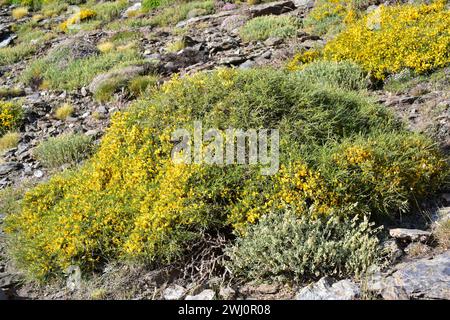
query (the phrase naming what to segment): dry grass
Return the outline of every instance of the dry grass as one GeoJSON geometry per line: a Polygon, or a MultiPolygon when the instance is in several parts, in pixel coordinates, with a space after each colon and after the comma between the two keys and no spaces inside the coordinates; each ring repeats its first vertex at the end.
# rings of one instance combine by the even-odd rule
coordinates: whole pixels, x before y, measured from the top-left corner
{"type": "Polygon", "coordinates": [[[19,7],[17,8],[12,10],[12,17],[17,20],[18,20],[28,15],[28,8],[26,7],[19,7]]]}
{"type": "Polygon", "coordinates": [[[9,132],[5,134],[0,138],[0,152],[16,147],[18,145],[20,138],[20,134],[17,132],[9,132]]]}
{"type": "Polygon", "coordinates": [[[442,218],[441,220],[436,223],[434,231],[434,235],[437,241],[439,246],[446,250],[448,250],[450,247],[450,210],[447,210],[447,217],[442,218]]]}
{"type": "Polygon", "coordinates": [[[74,108],[72,105],[68,104],[64,104],[58,108],[55,112],[55,117],[60,120],[64,120],[66,119],[73,114],[74,110],[74,108]]]}
{"type": "Polygon", "coordinates": [[[97,48],[103,53],[108,52],[114,49],[114,43],[108,41],[106,42],[105,42],[98,44],[97,48]]]}

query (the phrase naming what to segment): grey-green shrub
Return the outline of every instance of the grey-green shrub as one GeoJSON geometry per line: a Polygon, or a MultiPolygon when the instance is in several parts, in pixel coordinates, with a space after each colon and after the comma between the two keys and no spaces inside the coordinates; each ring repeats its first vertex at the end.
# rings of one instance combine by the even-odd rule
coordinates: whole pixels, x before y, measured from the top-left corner
{"type": "Polygon", "coordinates": [[[344,61],[340,62],[324,61],[315,61],[305,66],[305,68],[300,71],[305,79],[318,84],[336,86],[344,89],[353,90],[359,90],[367,87],[367,83],[365,74],[361,67],[351,62],[344,61]]]}
{"type": "Polygon", "coordinates": [[[296,216],[293,210],[282,213],[274,213],[263,217],[258,224],[249,227],[246,235],[238,238],[235,244],[226,251],[230,259],[227,266],[235,276],[253,280],[256,279],[261,280],[266,279],[275,280],[292,279],[299,280],[314,279],[325,275],[343,277],[364,273],[371,266],[377,263],[380,259],[378,241],[376,235],[377,229],[373,229],[367,218],[354,218],[350,220],[337,217],[342,213],[329,216],[325,219],[313,218],[313,215],[296,216]]]}
{"type": "Polygon", "coordinates": [[[271,37],[284,38],[294,37],[301,26],[300,22],[297,18],[289,16],[274,16],[270,15],[266,16],[257,17],[249,21],[243,26],[240,29],[239,33],[241,37],[244,41],[261,40],[265,40],[271,37]]]}
{"type": "Polygon", "coordinates": [[[55,168],[65,164],[75,164],[86,158],[92,152],[93,146],[91,137],[81,134],[66,134],[56,137],[52,137],[40,144],[34,151],[34,156],[46,167],[55,168]]]}

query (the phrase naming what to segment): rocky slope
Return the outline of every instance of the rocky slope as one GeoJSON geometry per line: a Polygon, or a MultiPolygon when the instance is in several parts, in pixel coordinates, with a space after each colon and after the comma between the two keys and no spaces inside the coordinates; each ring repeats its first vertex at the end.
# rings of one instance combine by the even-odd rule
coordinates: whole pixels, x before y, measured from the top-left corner
{"type": "MultiPolygon", "coordinates": [[[[434,228],[450,217],[450,190],[443,190],[433,202],[423,204],[424,212],[411,219],[393,223],[385,244],[394,265],[360,282],[322,278],[317,282],[304,287],[273,284],[229,284],[221,279],[212,279],[200,285],[179,278],[170,284],[172,270],[151,271],[143,269],[130,269],[126,266],[115,266],[88,284],[76,285],[73,291],[70,282],[78,280],[69,276],[67,283],[57,283],[43,287],[27,284],[22,286],[20,277],[8,261],[5,251],[5,238],[1,226],[4,215],[0,212],[0,300],[8,298],[56,299],[75,298],[123,298],[146,299],[150,298],[181,299],[245,298],[274,299],[357,299],[370,297],[388,299],[450,299],[450,255],[448,249],[437,246],[434,240],[434,228]],[[112,282],[107,289],[92,291],[97,286],[104,288],[112,282]],[[128,298],[123,294],[128,290],[133,293],[128,298]]],[[[237,30],[251,18],[266,15],[288,15],[303,19],[314,6],[314,1],[298,0],[269,3],[252,6],[216,2],[217,12],[213,14],[194,16],[178,23],[176,28],[144,26],[133,29],[142,33],[139,50],[154,72],[158,74],[161,82],[178,73],[182,75],[220,67],[253,68],[266,65],[281,66],[299,50],[321,46],[327,41],[320,36],[301,31],[293,39],[270,38],[264,41],[243,42],[237,30]],[[183,49],[168,53],[166,45],[181,40],[183,49]],[[176,32],[177,28],[185,28],[182,36],[176,32]]],[[[14,95],[5,98],[20,101],[26,112],[24,122],[20,129],[20,142],[16,147],[6,150],[0,163],[0,188],[21,185],[25,180],[32,185],[46,180],[54,171],[42,166],[33,155],[33,149],[41,142],[64,133],[76,132],[92,136],[98,143],[108,125],[110,116],[116,111],[125,109],[132,101],[125,91],[116,91],[114,101],[103,103],[94,99],[93,94],[98,83],[110,77],[107,72],[95,78],[91,84],[75,90],[57,91],[24,84],[20,81],[20,75],[29,63],[70,40],[74,43],[85,43],[81,47],[86,48],[115,34],[113,30],[92,30],[70,35],[60,33],[40,46],[34,54],[21,61],[0,67],[0,87],[17,89],[14,95]],[[53,112],[63,103],[70,103],[74,108],[73,114],[65,120],[57,120],[53,112]]],[[[450,151],[450,71],[448,67],[439,81],[421,79],[400,90],[374,90],[371,95],[392,110],[409,125],[410,129],[431,135],[446,153],[450,151]]],[[[14,6],[2,6],[0,12],[0,47],[13,46],[16,37],[13,25],[18,22],[10,18],[14,6]]],[[[58,21],[59,17],[51,17],[38,22],[43,28],[50,22],[58,21]]],[[[123,75],[130,78],[141,71],[124,69],[123,75]]],[[[86,49],[71,54],[88,55],[90,50],[86,49]]],[[[26,23],[32,16],[25,16],[20,22],[26,23]]],[[[120,16],[125,17],[129,11],[123,10],[120,16]]]]}

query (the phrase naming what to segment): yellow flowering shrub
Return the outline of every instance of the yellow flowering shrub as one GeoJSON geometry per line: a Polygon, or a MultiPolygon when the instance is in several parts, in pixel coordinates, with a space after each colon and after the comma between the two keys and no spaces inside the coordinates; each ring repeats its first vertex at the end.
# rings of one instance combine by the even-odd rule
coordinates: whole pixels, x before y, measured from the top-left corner
{"type": "Polygon", "coordinates": [[[97,14],[94,10],[88,9],[81,9],[81,10],[72,15],[72,16],[65,21],[61,23],[59,27],[61,31],[67,32],[69,27],[73,25],[89,19],[94,18],[97,14]]]}
{"type": "Polygon", "coordinates": [[[351,24],[333,40],[327,43],[323,52],[326,59],[335,60],[350,60],[359,64],[374,77],[378,79],[384,79],[387,74],[399,72],[403,69],[408,68],[421,73],[448,65],[450,61],[450,31],[448,27],[450,23],[450,13],[445,0],[440,0],[428,5],[409,5],[383,6],[351,24]]]}
{"type": "Polygon", "coordinates": [[[339,31],[347,24],[353,22],[361,15],[357,3],[353,0],[318,0],[314,7],[305,19],[304,24],[307,30],[320,35],[337,33],[339,31]]]}
{"type": "Polygon", "coordinates": [[[300,70],[306,65],[320,58],[321,54],[320,50],[314,49],[309,49],[311,50],[306,50],[296,53],[292,59],[288,61],[287,65],[286,66],[287,70],[292,71],[296,71],[300,70]]]}
{"type": "Polygon", "coordinates": [[[62,273],[69,266],[75,264],[86,270],[94,269],[106,260],[135,260],[145,262],[168,262],[182,255],[186,244],[197,239],[205,231],[231,229],[244,234],[248,225],[257,222],[261,216],[275,209],[293,206],[312,208],[319,215],[327,215],[337,209],[358,203],[360,207],[348,214],[355,214],[368,208],[375,214],[392,214],[432,192],[445,176],[445,161],[428,140],[405,132],[384,108],[368,101],[364,96],[341,89],[316,85],[299,74],[270,69],[241,70],[220,69],[213,72],[197,74],[183,78],[175,77],[162,86],[147,100],[138,101],[126,111],[115,113],[98,150],[80,169],[63,173],[29,191],[23,200],[21,212],[6,216],[5,229],[11,240],[10,250],[17,264],[33,278],[41,279],[62,273]],[[178,128],[193,129],[194,120],[202,120],[204,130],[211,128],[278,128],[280,132],[280,170],[273,176],[261,176],[260,166],[234,165],[177,164],[171,161],[171,133],[178,128]]]}
{"type": "Polygon", "coordinates": [[[23,112],[21,106],[13,102],[9,102],[0,100],[0,135],[2,135],[8,131],[15,129],[19,125],[21,121],[23,116],[23,112]]]}

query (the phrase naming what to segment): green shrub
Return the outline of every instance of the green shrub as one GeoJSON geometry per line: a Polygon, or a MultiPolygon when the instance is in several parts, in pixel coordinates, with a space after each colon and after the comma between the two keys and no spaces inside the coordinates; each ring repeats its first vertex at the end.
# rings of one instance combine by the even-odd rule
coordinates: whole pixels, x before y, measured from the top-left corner
{"type": "Polygon", "coordinates": [[[188,242],[198,240],[204,230],[216,231],[230,228],[244,234],[249,224],[257,222],[260,217],[279,209],[294,207],[299,217],[312,211],[319,217],[350,216],[368,211],[375,217],[394,215],[433,193],[447,175],[445,159],[428,139],[406,132],[384,107],[372,103],[362,94],[335,87],[312,83],[309,79],[304,79],[301,72],[286,72],[269,69],[242,70],[220,69],[181,78],[176,77],[154,92],[145,100],[139,100],[124,112],[116,112],[97,152],[78,170],[54,176],[49,182],[40,185],[26,194],[21,213],[7,216],[5,229],[11,238],[11,251],[15,261],[31,277],[40,279],[61,273],[70,265],[77,264],[84,270],[94,270],[106,260],[128,260],[142,262],[170,262],[182,255],[188,242]],[[272,176],[261,175],[260,166],[244,165],[200,165],[177,164],[171,161],[171,134],[178,128],[192,129],[194,120],[202,120],[203,128],[241,128],[277,128],[280,132],[280,170],[272,176]]]}
{"type": "Polygon", "coordinates": [[[314,7],[308,14],[304,21],[305,28],[312,31],[314,34],[323,35],[327,34],[332,35],[339,33],[345,26],[344,21],[349,12],[352,8],[352,0],[320,0],[315,3],[314,7]]]}
{"type": "Polygon", "coordinates": [[[143,0],[142,3],[142,8],[147,11],[150,10],[154,9],[160,6],[161,6],[161,0],[143,0]]]}
{"type": "Polygon", "coordinates": [[[155,25],[161,26],[165,26],[175,24],[181,21],[186,19],[189,12],[194,9],[205,9],[205,14],[214,13],[214,1],[207,0],[205,1],[199,1],[183,2],[175,6],[169,7],[164,8],[161,12],[152,18],[151,23],[155,25]]]}
{"type": "Polygon", "coordinates": [[[45,166],[49,168],[55,168],[67,164],[75,164],[88,157],[92,150],[92,139],[86,135],[80,134],[67,134],[56,137],[52,137],[45,141],[40,143],[36,148],[33,155],[45,166]]]}
{"type": "Polygon", "coordinates": [[[271,37],[283,38],[287,38],[292,37],[296,35],[301,26],[300,22],[297,18],[289,16],[276,16],[271,15],[265,16],[257,17],[249,21],[240,29],[239,33],[241,37],[244,41],[260,40],[264,40],[271,37]]]}
{"type": "Polygon", "coordinates": [[[50,53],[45,57],[34,62],[26,69],[22,75],[22,80],[27,83],[34,82],[38,80],[45,81],[49,88],[56,89],[72,90],[83,86],[87,86],[97,74],[129,65],[136,64],[142,61],[141,57],[136,48],[131,46],[122,50],[116,50],[100,54],[96,54],[82,58],[75,57],[71,56],[69,52],[70,48],[63,47],[50,53]]]}
{"type": "Polygon", "coordinates": [[[376,236],[376,231],[366,218],[362,219],[354,218],[350,220],[338,218],[344,214],[338,213],[326,219],[318,219],[306,214],[299,217],[289,210],[283,213],[276,213],[265,216],[255,225],[249,227],[247,234],[238,238],[233,246],[229,247],[226,252],[230,260],[227,264],[233,275],[251,280],[291,280],[304,281],[308,279],[315,279],[325,276],[346,277],[360,275],[370,267],[380,263],[379,241],[376,236]]]}
{"type": "Polygon", "coordinates": [[[74,111],[74,107],[71,105],[66,103],[62,105],[55,110],[55,117],[60,120],[64,120],[71,116],[72,115],[74,111]]]}
{"type": "Polygon", "coordinates": [[[18,144],[20,139],[20,134],[16,132],[8,132],[1,136],[0,139],[0,153],[5,150],[17,147],[18,144]]]}
{"type": "Polygon", "coordinates": [[[138,97],[144,94],[145,93],[150,93],[149,90],[156,87],[158,83],[158,77],[156,76],[151,75],[147,76],[140,76],[133,79],[128,83],[127,88],[128,90],[133,96],[138,97]]]}
{"type": "Polygon", "coordinates": [[[0,100],[0,136],[8,131],[16,129],[20,126],[23,118],[23,111],[21,106],[14,102],[8,102],[0,100]]]}
{"type": "Polygon", "coordinates": [[[350,90],[360,90],[367,87],[367,83],[364,71],[356,64],[349,62],[339,62],[317,61],[306,65],[301,71],[303,77],[315,83],[326,85],[331,85],[350,90]]]}
{"type": "Polygon", "coordinates": [[[8,98],[17,97],[23,95],[24,95],[24,90],[18,87],[0,87],[0,98],[8,98]]]}
{"type": "Polygon", "coordinates": [[[27,23],[17,28],[18,37],[16,41],[14,46],[10,46],[2,48],[0,48],[0,66],[2,66],[18,62],[36,52],[36,51],[42,44],[51,39],[54,35],[50,32],[46,32],[39,30],[32,30],[36,26],[32,23],[27,23]]]}
{"type": "Polygon", "coordinates": [[[108,22],[119,17],[123,9],[124,9],[129,5],[127,0],[116,0],[118,1],[104,2],[98,3],[89,7],[97,13],[95,19],[104,22],[108,22]]]}

